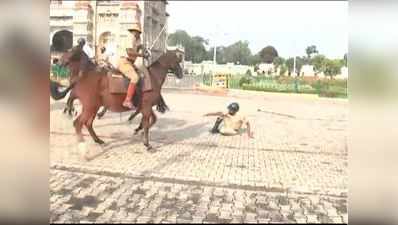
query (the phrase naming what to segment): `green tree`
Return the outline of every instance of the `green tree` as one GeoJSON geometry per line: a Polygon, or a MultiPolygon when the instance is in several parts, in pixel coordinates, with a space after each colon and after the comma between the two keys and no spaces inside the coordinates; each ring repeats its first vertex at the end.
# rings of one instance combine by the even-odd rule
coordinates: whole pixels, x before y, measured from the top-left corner
{"type": "Polygon", "coordinates": [[[278,57],[278,53],[276,49],[272,46],[268,46],[264,48],[259,52],[259,54],[262,60],[262,62],[268,63],[272,63],[274,59],[274,58],[278,57]]]}
{"type": "Polygon", "coordinates": [[[325,60],[324,69],[324,73],[326,76],[330,76],[330,78],[332,78],[336,75],[340,73],[341,68],[342,64],[341,65],[341,60],[337,59],[331,60],[333,59],[327,59],[325,60]]]}
{"type": "Polygon", "coordinates": [[[207,55],[207,50],[206,52],[205,44],[207,43],[202,37],[198,36],[194,36],[191,40],[190,47],[191,54],[192,62],[197,63],[199,63],[206,59],[207,55]]]}
{"type": "Polygon", "coordinates": [[[168,40],[168,44],[171,45],[180,45],[184,46],[185,50],[185,58],[186,60],[191,61],[195,63],[199,63],[206,59],[207,58],[207,54],[205,46],[206,45],[208,44],[208,41],[203,38],[199,36],[197,36],[191,37],[186,31],[182,30],[177,30],[177,31],[169,35],[168,40]]]}
{"type": "MultiPolygon", "coordinates": [[[[225,56],[225,47],[223,46],[217,46],[216,61],[219,64],[225,64],[227,62],[225,56]]],[[[214,47],[212,47],[207,51],[207,55],[206,59],[209,60],[213,61],[214,55],[214,47]]]]}
{"type": "MultiPolygon", "coordinates": [[[[299,76],[300,74],[302,66],[305,64],[305,57],[296,57],[296,72],[299,76]]],[[[290,76],[293,71],[294,63],[294,58],[292,57],[290,58],[289,58],[285,61],[285,65],[289,75],[290,76]]]]}
{"type": "Polygon", "coordinates": [[[294,63],[294,58],[292,57],[290,58],[289,58],[285,61],[285,65],[289,75],[290,76],[293,71],[294,63]]]}
{"type": "Polygon", "coordinates": [[[274,66],[275,70],[276,73],[277,69],[285,63],[285,59],[281,57],[277,56],[279,57],[275,57],[273,61],[274,66]]]}
{"type": "Polygon", "coordinates": [[[285,75],[285,74],[287,70],[287,68],[285,64],[283,64],[280,66],[280,70],[279,75],[281,76],[285,75]]]}
{"type": "Polygon", "coordinates": [[[318,52],[318,51],[315,45],[310,45],[312,46],[308,46],[305,51],[306,51],[306,52],[308,59],[312,59],[311,58],[313,54],[317,54],[318,52]]]}
{"type": "Polygon", "coordinates": [[[315,73],[317,74],[323,71],[324,71],[325,64],[326,60],[326,57],[323,55],[319,55],[321,54],[314,56],[311,60],[311,65],[315,66],[314,67],[315,73]]]}
{"type": "Polygon", "coordinates": [[[224,48],[224,55],[227,62],[232,62],[237,64],[248,65],[250,60],[251,52],[249,48],[249,43],[246,41],[238,41],[224,48]]]}
{"type": "MultiPolygon", "coordinates": [[[[218,46],[217,48],[216,59],[217,63],[224,64],[228,62],[232,62],[236,64],[249,65],[254,65],[262,61],[261,60],[257,55],[253,56],[250,51],[249,44],[247,41],[239,41],[227,46],[218,46]]],[[[207,60],[213,60],[214,52],[214,47],[211,47],[207,52],[207,60]]]]}
{"type": "Polygon", "coordinates": [[[306,64],[306,57],[304,56],[302,57],[296,57],[296,72],[300,77],[301,73],[302,66],[306,64]]]}
{"type": "Polygon", "coordinates": [[[248,64],[253,66],[257,65],[262,62],[262,60],[260,56],[258,55],[260,54],[257,54],[249,56],[248,64]]]}

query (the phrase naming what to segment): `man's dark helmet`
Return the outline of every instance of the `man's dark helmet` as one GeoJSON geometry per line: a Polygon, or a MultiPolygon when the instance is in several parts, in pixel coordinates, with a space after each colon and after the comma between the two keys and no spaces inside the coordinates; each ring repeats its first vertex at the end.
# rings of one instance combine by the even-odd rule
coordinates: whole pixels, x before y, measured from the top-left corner
{"type": "Polygon", "coordinates": [[[229,111],[231,111],[235,112],[235,113],[239,111],[239,104],[235,102],[233,103],[232,103],[227,107],[229,111]]]}
{"type": "Polygon", "coordinates": [[[78,44],[78,45],[82,46],[85,45],[86,42],[84,38],[79,38],[77,42],[78,44]]]}

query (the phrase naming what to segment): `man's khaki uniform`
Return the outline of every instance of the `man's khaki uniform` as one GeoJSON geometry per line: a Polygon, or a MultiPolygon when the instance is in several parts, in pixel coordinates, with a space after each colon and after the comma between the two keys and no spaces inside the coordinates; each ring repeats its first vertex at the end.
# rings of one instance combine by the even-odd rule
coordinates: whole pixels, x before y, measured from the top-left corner
{"type": "Polygon", "coordinates": [[[234,135],[238,134],[243,125],[247,123],[247,121],[246,117],[236,113],[235,115],[226,114],[223,118],[223,122],[221,125],[220,130],[219,130],[221,134],[226,135],[234,135]]]}
{"type": "MultiPolygon", "coordinates": [[[[137,83],[139,79],[139,76],[136,71],[133,65],[138,57],[129,57],[126,52],[126,54],[125,55],[121,57],[117,63],[116,68],[126,76],[129,78],[131,83],[137,83]]],[[[138,41],[133,35],[132,42],[131,50],[134,54],[138,53],[138,46],[141,44],[139,39],[138,41]]]]}

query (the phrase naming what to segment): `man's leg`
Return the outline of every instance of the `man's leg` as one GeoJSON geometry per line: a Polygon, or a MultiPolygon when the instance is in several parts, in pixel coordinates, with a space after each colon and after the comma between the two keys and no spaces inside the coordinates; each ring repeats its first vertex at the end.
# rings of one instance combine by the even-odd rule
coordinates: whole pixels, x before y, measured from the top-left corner
{"type": "Polygon", "coordinates": [[[214,133],[219,133],[219,127],[221,123],[223,120],[223,118],[219,117],[218,117],[211,131],[211,133],[216,134],[214,133]]]}
{"type": "Polygon", "coordinates": [[[133,97],[135,93],[136,87],[136,85],[139,79],[138,75],[133,66],[127,59],[123,58],[119,61],[118,69],[123,73],[123,74],[129,78],[130,78],[130,83],[128,88],[126,97],[123,103],[123,106],[128,108],[131,109],[135,109],[135,108],[132,102],[133,97]]]}
{"type": "Polygon", "coordinates": [[[225,136],[233,136],[237,134],[238,134],[238,132],[230,128],[222,127],[221,127],[219,131],[219,133],[225,136]]]}
{"type": "Polygon", "coordinates": [[[147,68],[144,64],[144,60],[143,57],[137,57],[134,64],[137,69],[142,73],[143,73],[144,83],[144,90],[142,91],[148,91],[152,90],[152,85],[150,80],[150,76],[149,72],[147,68]]]}

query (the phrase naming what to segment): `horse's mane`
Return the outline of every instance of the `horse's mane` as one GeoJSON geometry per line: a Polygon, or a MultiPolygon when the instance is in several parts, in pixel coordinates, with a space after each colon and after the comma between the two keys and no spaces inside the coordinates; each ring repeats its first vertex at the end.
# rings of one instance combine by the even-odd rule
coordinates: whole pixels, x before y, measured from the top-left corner
{"type": "Polygon", "coordinates": [[[156,60],[150,64],[148,68],[149,68],[153,66],[162,66],[162,64],[160,62],[162,59],[163,61],[165,57],[166,58],[170,56],[171,54],[175,53],[175,50],[170,50],[164,53],[156,60]]]}
{"type": "MultiPolygon", "coordinates": [[[[70,61],[72,62],[76,62],[81,60],[82,54],[85,54],[84,51],[76,47],[75,47],[70,50],[62,55],[61,58],[62,59],[67,56],[68,56],[70,61]]],[[[94,64],[90,59],[88,63],[88,67],[87,69],[91,70],[96,68],[96,66],[98,65],[94,64]]]]}

